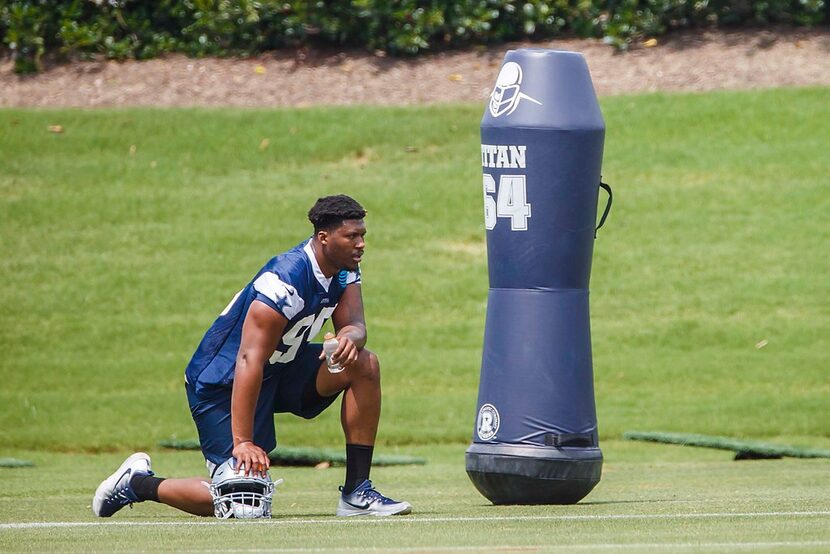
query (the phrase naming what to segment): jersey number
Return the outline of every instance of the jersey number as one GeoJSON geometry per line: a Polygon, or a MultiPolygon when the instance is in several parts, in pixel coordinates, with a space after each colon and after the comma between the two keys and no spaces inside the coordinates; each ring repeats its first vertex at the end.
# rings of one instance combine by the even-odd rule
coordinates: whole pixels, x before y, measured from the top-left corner
{"type": "Polygon", "coordinates": [[[300,320],[288,331],[282,337],[282,343],[288,346],[288,350],[283,353],[276,349],[269,359],[269,364],[282,363],[288,363],[294,360],[300,347],[304,341],[309,342],[317,335],[322,327],[334,311],[337,306],[324,308],[316,317],[312,314],[300,320]]]}
{"type": "Polygon", "coordinates": [[[492,175],[485,173],[483,177],[485,226],[488,231],[495,228],[497,221],[497,217],[510,218],[511,230],[518,231],[528,230],[528,220],[531,216],[531,207],[526,198],[526,177],[522,175],[502,175],[499,180],[498,193],[495,199],[491,195],[497,192],[496,183],[492,175]]]}

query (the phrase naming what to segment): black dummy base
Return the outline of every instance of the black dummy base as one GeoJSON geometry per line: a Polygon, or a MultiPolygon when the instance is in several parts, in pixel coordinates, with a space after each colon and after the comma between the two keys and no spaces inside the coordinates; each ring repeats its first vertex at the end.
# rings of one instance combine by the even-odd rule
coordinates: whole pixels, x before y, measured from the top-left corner
{"type": "Polygon", "coordinates": [[[468,475],[479,492],[494,504],[574,504],[586,496],[600,480],[603,458],[599,447],[552,447],[505,444],[490,444],[472,443],[466,452],[466,468],[468,475]]]}

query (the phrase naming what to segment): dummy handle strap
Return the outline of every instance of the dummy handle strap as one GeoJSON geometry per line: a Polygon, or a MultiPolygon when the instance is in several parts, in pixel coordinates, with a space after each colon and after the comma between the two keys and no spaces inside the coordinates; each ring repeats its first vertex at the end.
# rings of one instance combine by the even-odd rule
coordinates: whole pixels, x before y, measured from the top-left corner
{"type": "Polygon", "coordinates": [[[603,189],[608,193],[608,198],[606,206],[598,224],[595,229],[595,233],[594,238],[596,238],[598,229],[603,226],[609,214],[612,205],[613,197],[612,189],[609,185],[605,183],[600,180],[599,186],[603,189]]]}

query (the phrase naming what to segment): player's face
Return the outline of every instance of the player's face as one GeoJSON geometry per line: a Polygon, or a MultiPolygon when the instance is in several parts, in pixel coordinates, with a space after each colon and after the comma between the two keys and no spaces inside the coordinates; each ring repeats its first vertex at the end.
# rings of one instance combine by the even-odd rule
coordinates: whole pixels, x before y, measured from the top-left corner
{"type": "Polygon", "coordinates": [[[362,258],[365,246],[366,227],[364,221],[360,220],[344,220],[341,226],[333,230],[327,232],[324,252],[329,261],[338,269],[356,270],[362,258]]]}

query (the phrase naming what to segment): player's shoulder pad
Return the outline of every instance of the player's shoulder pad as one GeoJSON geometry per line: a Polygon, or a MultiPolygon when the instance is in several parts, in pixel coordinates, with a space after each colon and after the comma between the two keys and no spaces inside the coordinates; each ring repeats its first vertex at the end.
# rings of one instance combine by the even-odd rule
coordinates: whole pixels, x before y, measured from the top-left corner
{"type": "Polygon", "coordinates": [[[280,312],[289,320],[301,312],[304,306],[304,301],[294,286],[281,280],[279,276],[272,272],[265,272],[256,278],[253,284],[254,290],[264,296],[273,303],[280,312]]]}

